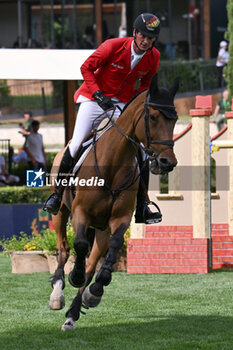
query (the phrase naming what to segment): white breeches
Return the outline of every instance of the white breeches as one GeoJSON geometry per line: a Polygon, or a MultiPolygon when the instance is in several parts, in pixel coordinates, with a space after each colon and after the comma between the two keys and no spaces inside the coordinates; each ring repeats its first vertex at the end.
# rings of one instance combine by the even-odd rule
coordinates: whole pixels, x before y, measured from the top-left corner
{"type": "MultiPolygon", "coordinates": [[[[71,142],[69,146],[71,156],[74,158],[77,152],[85,138],[90,134],[92,129],[98,127],[102,120],[106,118],[106,115],[103,110],[95,101],[86,101],[81,103],[77,114],[75,126],[71,142]]],[[[119,117],[121,112],[117,107],[114,114],[115,119],[119,117]]],[[[119,102],[114,104],[118,105],[122,110],[125,105],[126,104],[122,102],[119,102]]],[[[112,114],[110,110],[110,115],[112,114]]]]}

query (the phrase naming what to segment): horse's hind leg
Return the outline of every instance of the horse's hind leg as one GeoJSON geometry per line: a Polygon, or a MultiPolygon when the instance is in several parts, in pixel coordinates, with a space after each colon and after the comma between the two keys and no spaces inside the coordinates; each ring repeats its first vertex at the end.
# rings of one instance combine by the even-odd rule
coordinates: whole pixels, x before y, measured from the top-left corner
{"type": "MultiPolygon", "coordinates": [[[[103,264],[97,275],[96,274],[95,282],[90,286],[85,294],[88,294],[89,303],[88,306],[94,307],[98,305],[101,299],[104,292],[104,286],[108,286],[111,281],[113,269],[113,265],[117,262],[117,254],[119,250],[122,246],[124,242],[124,234],[129,225],[129,221],[125,220],[126,223],[119,224],[115,221],[110,224],[111,230],[113,233],[110,239],[109,244],[109,248],[103,264]]],[[[85,301],[85,295],[84,297],[84,303],[85,301]]]]}
{"type": "MultiPolygon", "coordinates": [[[[94,244],[89,257],[87,260],[86,264],[86,268],[87,276],[91,271],[91,278],[87,284],[86,282],[86,286],[88,286],[95,272],[96,266],[99,260],[102,256],[104,256],[108,249],[109,243],[110,234],[109,230],[103,231],[96,230],[96,232],[94,244]]],[[[86,288],[83,292],[82,296],[82,300],[85,305],[89,307],[93,307],[97,306],[100,301],[100,299],[92,294],[90,293],[89,288],[86,288]]]]}
{"type": "Polygon", "coordinates": [[[53,222],[55,230],[57,234],[56,256],[58,264],[57,268],[55,271],[54,275],[51,276],[51,283],[53,290],[50,296],[50,301],[49,305],[51,309],[56,310],[61,309],[65,306],[65,302],[63,290],[65,286],[64,266],[68,259],[69,255],[69,250],[70,250],[67,239],[66,232],[66,226],[69,216],[70,212],[68,208],[64,205],[63,205],[57,215],[52,217],[53,222]]]}
{"type": "Polygon", "coordinates": [[[108,248],[109,236],[109,231],[102,231],[96,230],[95,238],[93,246],[89,256],[86,262],[86,281],[83,287],[79,289],[77,294],[73,300],[71,305],[66,314],[67,319],[63,325],[62,328],[63,331],[76,329],[75,322],[80,318],[81,308],[83,303],[87,306],[91,306],[93,296],[88,293],[86,296],[87,287],[91,281],[95,272],[96,266],[99,260],[106,252],[108,248]],[[83,299],[86,294],[85,300],[83,299]]]}

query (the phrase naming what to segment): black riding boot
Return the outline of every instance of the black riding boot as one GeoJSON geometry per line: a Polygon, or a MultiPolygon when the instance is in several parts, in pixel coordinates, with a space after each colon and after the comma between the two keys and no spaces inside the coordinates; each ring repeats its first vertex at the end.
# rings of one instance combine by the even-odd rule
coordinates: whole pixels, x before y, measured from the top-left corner
{"type": "Polygon", "coordinates": [[[149,160],[147,160],[142,169],[142,164],[139,160],[139,165],[141,173],[140,174],[140,179],[138,192],[137,197],[137,203],[135,215],[135,223],[141,223],[150,224],[157,223],[162,221],[162,215],[159,209],[155,203],[153,203],[156,207],[159,210],[156,212],[152,212],[148,206],[148,203],[145,190],[146,191],[148,191],[149,181],[149,160]]]}
{"type": "MultiPolygon", "coordinates": [[[[44,210],[56,216],[59,210],[64,190],[64,186],[60,185],[56,185],[53,193],[49,196],[44,205],[43,210],[44,210]]],[[[57,180],[61,180],[67,177],[66,173],[67,174],[72,170],[74,163],[74,159],[70,156],[69,146],[64,153],[63,157],[61,161],[58,173],[57,180]]]]}

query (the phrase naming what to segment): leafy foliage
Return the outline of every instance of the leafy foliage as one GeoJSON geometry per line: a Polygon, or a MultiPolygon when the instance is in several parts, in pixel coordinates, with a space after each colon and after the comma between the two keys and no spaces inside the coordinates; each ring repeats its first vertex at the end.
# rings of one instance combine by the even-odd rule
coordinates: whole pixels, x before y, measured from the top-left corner
{"type": "Polygon", "coordinates": [[[204,89],[214,89],[218,87],[218,81],[216,68],[215,61],[211,60],[200,61],[198,60],[192,61],[178,61],[161,62],[159,69],[159,85],[162,86],[166,85],[168,87],[172,86],[175,78],[179,76],[180,80],[179,93],[199,91],[203,88],[204,89]]]}
{"type": "Polygon", "coordinates": [[[11,238],[1,240],[0,243],[4,251],[8,252],[9,251],[17,251],[26,250],[24,247],[25,245],[29,243],[29,238],[26,233],[22,232],[21,232],[19,237],[16,237],[15,235],[11,238]]]}
{"type": "Polygon", "coordinates": [[[2,204],[23,203],[43,203],[47,198],[50,193],[50,189],[48,187],[40,188],[29,188],[25,186],[6,186],[0,188],[0,203],[2,204]]]}
{"type": "Polygon", "coordinates": [[[10,89],[7,85],[7,81],[5,80],[0,80],[0,107],[2,107],[7,106],[11,104],[12,98],[10,95],[10,89]]]}
{"type": "MultiPolygon", "coordinates": [[[[43,103],[42,96],[40,95],[21,95],[17,96],[12,96],[12,101],[11,106],[16,109],[18,110],[22,110],[26,109],[30,110],[41,109],[43,108],[43,103]]],[[[47,95],[45,96],[46,102],[46,107],[47,109],[51,109],[53,107],[52,104],[52,95],[47,95]]],[[[60,103],[59,108],[61,105],[60,103]]]]}
{"type": "MultiPolygon", "coordinates": [[[[55,230],[47,229],[46,230],[42,230],[39,234],[35,235],[33,234],[28,236],[25,232],[21,232],[19,237],[14,236],[10,238],[0,240],[0,244],[5,252],[14,251],[21,251],[42,250],[47,251],[51,253],[56,253],[57,236],[55,230]]],[[[68,243],[70,248],[70,255],[75,255],[74,246],[75,233],[70,219],[67,224],[67,231],[66,229],[68,243]]],[[[124,235],[124,243],[122,248],[122,252],[126,253],[127,244],[127,240],[130,236],[130,232],[129,227],[124,235]]]]}

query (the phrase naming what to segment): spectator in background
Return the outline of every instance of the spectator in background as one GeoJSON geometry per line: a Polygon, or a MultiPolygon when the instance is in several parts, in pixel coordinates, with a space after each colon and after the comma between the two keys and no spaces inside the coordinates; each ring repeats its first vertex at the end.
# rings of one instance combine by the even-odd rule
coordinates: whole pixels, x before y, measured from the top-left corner
{"type": "MultiPolygon", "coordinates": [[[[26,142],[26,139],[30,134],[32,130],[32,121],[33,123],[32,113],[29,111],[25,111],[24,114],[25,123],[19,123],[19,127],[22,129],[18,132],[21,133],[25,138],[24,142],[23,146],[23,148],[26,142]]],[[[12,152],[12,162],[14,163],[18,163],[22,162],[23,163],[27,163],[28,159],[28,156],[24,149],[18,154],[16,155],[13,154],[15,152],[12,152]]]]}
{"type": "Polygon", "coordinates": [[[224,91],[221,98],[218,101],[213,115],[213,119],[212,121],[216,123],[218,130],[219,131],[223,129],[225,125],[225,112],[231,110],[231,103],[229,99],[229,92],[228,90],[224,90],[224,91]]]}
{"type": "Polygon", "coordinates": [[[3,155],[0,155],[0,182],[1,182],[6,185],[11,185],[19,182],[20,180],[21,179],[17,176],[9,174],[7,170],[6,171],[6,166],[5,159],[3,155]]]}
{"type": "Polygon", "coordinates": [[[26,137],[27,136],[29,135],[32,130],[32,124],[33,120],[32,117],[32,113],[28,111],[27,111],[25,112],[24,113],[24,117],[25,121],[24,124],[20,123],[19,125],[21,129],[19,132],[19,133],[23,133],[21,134],[26,137]]]}
{"type": "Polygon", "coordinates": [[[221,41],[220,43],[220,47],[218,53],[216,64],[218,71],[218,80],[219,86],[220,88],[226,86],[226,84],[223,75],[223,68],[227,65],[229,56],[229,54],[227,50],[227,47],[228,45],[226,41],[221,41]]]}
{"type": "Polygon", "coordinates": [[[83,48],[86,49],[93,49],[94,47],[94,34],[93,27],[91,26],[87,26],[85,30],[85,33],[83,35],[83,48]]]}
{"type": "Polygon", "coordinates": [[[46,168],[46,157],[43,144],[43,139],[42,135],[38,132],[40,125],[39,121],[35,120],[33,120],[31,126],[32,126],[32,130],[28,136],[27,135],[26,141],[24,146],[24,150],[28,156],[28,162],[31,169],[36,170],[40,169],[41,168],[45,170],[46,168]]]}

